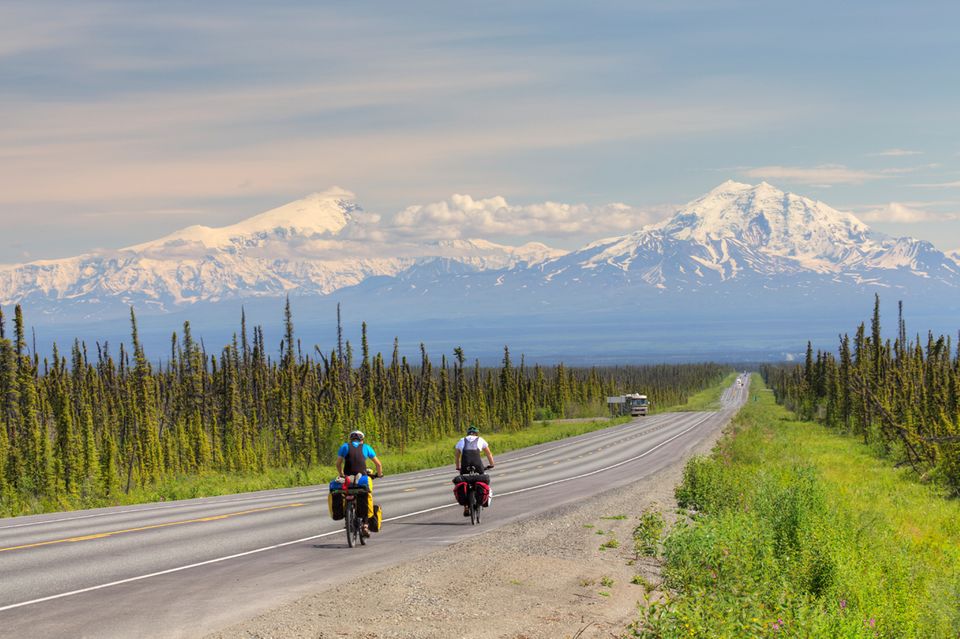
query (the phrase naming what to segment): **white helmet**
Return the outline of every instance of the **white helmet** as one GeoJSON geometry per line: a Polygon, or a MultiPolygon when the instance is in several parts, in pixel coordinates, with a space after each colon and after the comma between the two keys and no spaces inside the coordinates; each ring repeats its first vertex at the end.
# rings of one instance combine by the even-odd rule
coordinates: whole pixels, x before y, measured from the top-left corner
{"type": "Polygon", "coordinates": [[[349,438],[350,441],[357,440],[362,440],[366,437],[363,432],[358,430],[355,430],[350,433],[349,438]]]}

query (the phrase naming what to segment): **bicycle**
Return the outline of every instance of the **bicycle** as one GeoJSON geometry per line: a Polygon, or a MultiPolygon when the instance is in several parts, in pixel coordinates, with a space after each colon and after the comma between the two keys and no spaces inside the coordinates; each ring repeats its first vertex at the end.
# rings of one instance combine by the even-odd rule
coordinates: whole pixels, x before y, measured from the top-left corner
{"type": "MultiPolygon", "coordinates": [[[[367,507],[366,500],[373,499],[369,487],[351,487],[347,483],[345,487],[335,492],[341,495],[344,501],[344,524],[349,548],[353,548],[356,544],[365,545],[369,533],[364,534],[363,527],[366,517],[367,507]],[[362,514],[357,512],[357,503],[362,495],[365,506],[362,514]]],[[[368,469],[365,474],[369,477],[377,476],[368,469]]]]}
{"type": "MultiPolygon", "coordinates": [[[[465,478],[466,488],[466,498],[472,526],[481,523],[481,516],[482,504],[478,495],[476,486],[477,480],[471,481],[467,478],[471,475],[478,475],[483,474],[472,465],[467,468],[462,470],[461,477],[465,478]]],[[[488,465],[481,470],[485,471],[491,469],[493,465],[488,465]]]]}

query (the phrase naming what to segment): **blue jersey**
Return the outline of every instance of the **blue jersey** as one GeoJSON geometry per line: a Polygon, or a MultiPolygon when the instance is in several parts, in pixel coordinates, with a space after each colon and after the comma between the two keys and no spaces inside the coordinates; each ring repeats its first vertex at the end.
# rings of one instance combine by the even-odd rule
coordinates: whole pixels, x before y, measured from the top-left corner
{"type": "MultiPolygon", "coordinates": [[[[350,442],[342,444],[338,452],[338,457],[346,458],[349,452],[349,446],[357,447],[360,443],[358,442],[350,442]]],[[[376,453],[370,446],[364,443],[363,446],[363,456],[368,459],[376,458],[376,453]]]]}

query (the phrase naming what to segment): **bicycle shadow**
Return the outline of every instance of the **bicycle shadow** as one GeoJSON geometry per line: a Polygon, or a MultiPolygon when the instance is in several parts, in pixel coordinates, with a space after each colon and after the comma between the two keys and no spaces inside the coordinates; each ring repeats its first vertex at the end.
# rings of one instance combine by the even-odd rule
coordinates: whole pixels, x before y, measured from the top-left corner
{"type": "Polygon", "coordinates": [[[393,526],[459,526],[465,524],[469,524],[469,521],[463,522],[456,521],[454,522],[399,522],[390,524],[393,526]]]}

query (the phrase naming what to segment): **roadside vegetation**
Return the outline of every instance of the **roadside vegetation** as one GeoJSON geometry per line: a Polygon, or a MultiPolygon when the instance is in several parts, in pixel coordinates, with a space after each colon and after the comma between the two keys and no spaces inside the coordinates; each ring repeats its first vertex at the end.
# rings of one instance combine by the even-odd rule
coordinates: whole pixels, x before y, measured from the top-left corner
{"type": "Polygon", "coordinates": [[[654,412],[695,411],[712,411],[721,409],[721,399],[722,393],[734,383],[738,374],[737,372],[729,372],[720,383],[704,389],[690,395],[684,403],[666,407],[661,411],[657,411],[654,406],[654,412]]]}
{"type": "MultiPolygon", "coordinates": [[[[663,596],[655,596],[642,611],[630,634],[640,637],[957,637],[960,633],[960,505],[929,484],[920,483],[910,467],[898,467],[878,457],[870,447],[810,421],[803,421],[779,404],[755,374],[751,386],[751,401],[742,409],[710,456],[691,459],[676,492],[682,518],[663,541],[663,596]]],[[[644,526],[638,551],[657,551],[644,526]]]]}
{"type": "Polygon", "coordinates": [[[892,341],[881,337],[880,301],[877,296],[869,329],[861,322],[852,339],[847,335],[841,337],[837,353],[814,351],[808,343],[805,361],[801,366],[767,366],[762,369],[765,380],[775,391],[778,401],[805,419],[816,420],[838,432],[854,436],[880,455],[913,470],[917,477],[942,487],[955,497],[960,497],[960,343],[953,344],[950,336],[928,334],[925,339],[908,337],[901,306],[896,338],[892,341]]]}
{"type": "Polygon", "coordinates": [[[30,351],[21,307],[15,307],[12,335],[8,339],[4,315],[0,311],[0,516],[5,516],[320,483],[330,479],[337,448],[351,430],[361,429],[384,460],[387,473],[450,463],[452,444],[470,423],[477,425],[498,452],[578,434],[609,425],[609,420],[565,421],[571,418],[607,416],[606,396],[641,390],[659,407],[683,404],[691,394],[719,383],[728,369],[716,364],[599,367],[527,366],[522,355],[518,362],[505,346],[500,367],[469,364],[462,348],[433,360],[422,343],[415,362],[402,355],[396,340],[391,355],[369,352],[364,324],[359,349],[341,338],[328,350],[305,347],[296,337],[289,302],[285,310],[285,331],[278,354],[266,346],[262,328],[254,327],[250,335],[243,317],[235,340],[213,353],[192,336],[189,323],[171,336],[170,351],[163,360],[149,360],[140,343],[132,310],[130,347],[72,342],[68,354],[55,347],[48,356],[30,351]]]}

